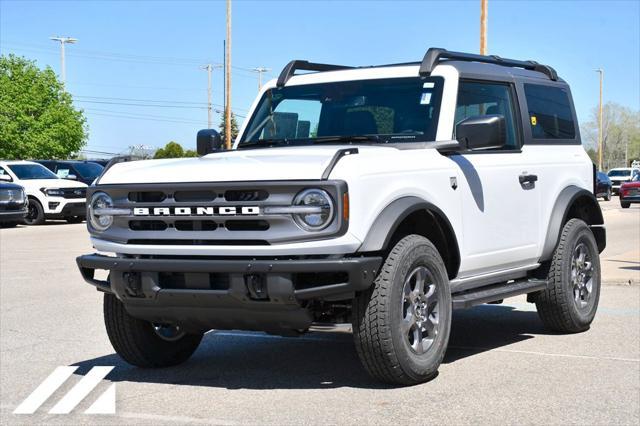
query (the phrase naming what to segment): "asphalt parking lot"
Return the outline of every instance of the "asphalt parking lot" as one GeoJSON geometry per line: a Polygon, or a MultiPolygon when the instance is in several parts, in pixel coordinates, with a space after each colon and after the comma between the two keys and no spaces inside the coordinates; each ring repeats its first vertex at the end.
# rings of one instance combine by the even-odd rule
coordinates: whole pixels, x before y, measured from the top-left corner
{"type": "Polygon", "coordinates": [[[604,282],[598,315],[589,332],[572,335],[551,334],[542,327],[534,308],[521,297],[506,300],[503,305],[486,305],[455,313],[449,349],[436,379],[416,387],[389,388],[372,381],[359,365],[350,333],[312,333],[299,338],[285,338],[245,332],[209,332],[193,358],[182,366],[156,371],[136,369],[124,363],[113,351],[102,324],[102,296],[83,282],[75,266],[75,256],[91,251],[84,225],[53,224],[0,230],[0,424],[50,423],[153,424],[192,423],[215,424],[380,424],[441,424],[503,423],[512,424],[640,424],[640,204],[622,210],[616,200],[602,204],[608,229],[608,246],[602,257],[604,282]],[[47,415],[47,411],[94,366],[116,366],[106,379],[69,415],[47,415]],[[75,375],[32,415],[15,415],[11,412],[58,366],[78,365],[75,375]],[[100,416],[81,414],[112,383],[116,383],[117,414],[100,416]]]}

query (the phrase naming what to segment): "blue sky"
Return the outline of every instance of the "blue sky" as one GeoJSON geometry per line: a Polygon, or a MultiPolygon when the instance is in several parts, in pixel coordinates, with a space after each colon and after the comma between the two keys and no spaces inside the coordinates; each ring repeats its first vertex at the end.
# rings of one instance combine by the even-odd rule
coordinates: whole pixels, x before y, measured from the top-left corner
{"type": "MultiPolygon", "coordinates": [[[[0,54],[19,53],[59,72],[59,46],[48,38],[54,35],[72,36],[80,41],[67,49],[67,88],[74,96],[76,106],[85,109],[90,131],[88,149],[120,153],[130,145],[141,144],[158,147],[173,139],[188,148],[194,148],[196,131],[207,126],[206,97],[207,73],[198,67],[206,63],[221,63],[225,33],[225,1],[32,1],[0,0],[0,54]]],[[[238,115],[245,115],[257,91],[257,75],[249,70],[261,66],[273,69],[266,78],[274,78],[290,59],[304,59],[332,63],[362,65],[420,60],[429,46],[469,52],[478,52],[480,1],[287,1],[247,1],[233,0],[233,108],[238,115]]],[[[601,67],[605,70],[605,99],[640,110],[640,1],[489,1],[488,53],[521,59],[532,59],[552,65],[571,85],[580,121],[587,121],[598,99],[598,75],[592,70],[601,67]]],[[[213,103],[221,106],[223,98],[222,70],[214,70],[213,103]]],[[[220,116],[213,114],[216,126],[220,116]]]]}

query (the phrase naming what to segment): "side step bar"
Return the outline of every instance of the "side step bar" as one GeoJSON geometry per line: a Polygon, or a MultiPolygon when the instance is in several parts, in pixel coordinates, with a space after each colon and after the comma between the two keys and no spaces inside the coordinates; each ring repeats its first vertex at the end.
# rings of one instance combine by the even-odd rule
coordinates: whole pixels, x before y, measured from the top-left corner
{"type": "Polygon", "coordinates": [[[453,309],[465,309],[477,305],[495,301],[515,296],[522,294],[534,292],[547,289],[548,283],[546,280],[534,279],[524,279],[504,284],[499,284],[481,287],[463,292],[452,294],[452,299],[453,309]]]}

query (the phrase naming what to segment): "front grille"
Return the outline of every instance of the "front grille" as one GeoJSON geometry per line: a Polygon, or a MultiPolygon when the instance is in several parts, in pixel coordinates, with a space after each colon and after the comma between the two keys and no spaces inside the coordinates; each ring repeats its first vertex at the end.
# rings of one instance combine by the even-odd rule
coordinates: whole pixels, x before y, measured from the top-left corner
{"type": "Polygon", "coordinates": [[[130,214],[114,216],[113,224],[106,231],[94,234],[99,238],[111,241],[140,245],[265,245],[330,238],[346,233],[347,224],[341,216],[343,195],[347,190],[346,183],[339,181],[278,181],[274,182],[188,183],[112,185],[101,185],[89,188],[90,196],[97,191],[107,192],[113,200],[113,208],[131,210],[130,214]],[[290,207],[299,192],[310,187],[322,188],[331,195],[336,205],[334,221],[321,232],[311,233],[300,228],[296,223],[291,213],[278,213],[276,208],[266,213],[266,207],[290,207]]]}
{"type": "Polygon", "coordinates": [[[63,198],[68,199],[82,199],[86,198],[86,188],[64,188],[63,190],[62,188],[63,194],[63,198]]]}

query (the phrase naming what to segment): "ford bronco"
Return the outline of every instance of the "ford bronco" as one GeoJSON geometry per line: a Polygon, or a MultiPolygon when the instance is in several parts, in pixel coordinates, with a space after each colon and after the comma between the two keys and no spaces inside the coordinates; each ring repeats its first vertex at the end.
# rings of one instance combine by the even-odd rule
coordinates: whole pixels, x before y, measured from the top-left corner
{"type": "Polygon", "coordinates": [[[112,346],[128,362],[139,367],[163,367],[182,363],[194,353],[205,332],[214,329],[252,330],[296,336],[320,325],[351,324],[356,347],[364,368],[378,380],[403,386],[433,379],[447,349],[453,311],[522,294],[535,305],[543,323],[554,331],[572,333],[589,329],[599,301],[601,274],[599,254],[605,248],[604,218],[594,195],[595,168],[582,146],[570,89],[553,68],[536,62],[429,49],[421,62],[359,67],[293,61],[260,91],[230,152],[223,150],[220,136],[213,130],[200,130],[197,140],[199,158],[129,162],[110,165],[88,192],[88,229],[96,252],[76,259],[84,279],[104,293],[104,320],[112,346]]]}

